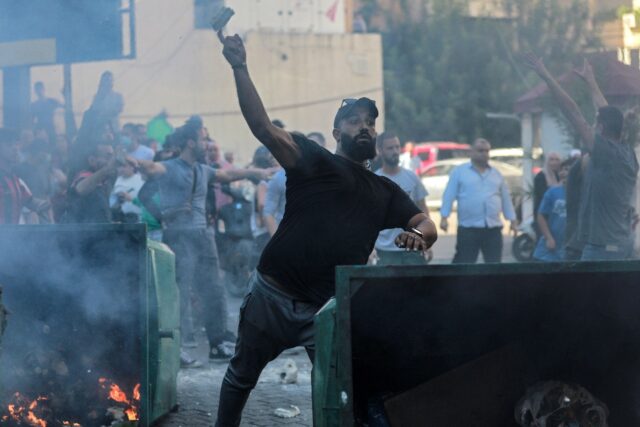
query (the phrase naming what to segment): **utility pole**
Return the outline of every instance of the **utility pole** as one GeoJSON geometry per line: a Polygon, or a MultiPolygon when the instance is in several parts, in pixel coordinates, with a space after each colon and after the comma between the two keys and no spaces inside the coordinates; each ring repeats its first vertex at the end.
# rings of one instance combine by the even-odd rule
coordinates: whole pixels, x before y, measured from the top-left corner
{"type": "Polygon", "coordinates": [[[77,132],[77,128],[73,111],[72,94],[72,85],[71,64],[66,62],[63,66],[63,72],[64,84],[63,89],[65,116],[64,114],[65,122],[65,133],[70,141],[74,138],[77,132]]]}
{"type": "Polygon", "coordinates": [[[30,68],[29,66],[14,66],[3,68],[3,127],[19,130],[31,127],[30,101],[31,97],[30,68]]]}

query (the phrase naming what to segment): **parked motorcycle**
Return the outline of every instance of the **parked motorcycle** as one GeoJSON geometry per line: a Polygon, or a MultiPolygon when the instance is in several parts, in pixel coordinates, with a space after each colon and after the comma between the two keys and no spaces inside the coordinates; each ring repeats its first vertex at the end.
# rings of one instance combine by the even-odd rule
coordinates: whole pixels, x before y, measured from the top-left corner
{"type": "Polygon", "coordinates": [[[523,222],[518,228],[518,234],[514,239],[512,245],[512,253],[516,260],[520,262],[527,262],[532,260],[537,241],[537,238],[532,218],[523,222]]]}

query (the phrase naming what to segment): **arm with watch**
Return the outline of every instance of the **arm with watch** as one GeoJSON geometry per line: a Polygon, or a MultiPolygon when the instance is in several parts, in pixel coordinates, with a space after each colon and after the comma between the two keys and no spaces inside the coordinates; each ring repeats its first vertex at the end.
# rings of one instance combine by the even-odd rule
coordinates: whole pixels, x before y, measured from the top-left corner
{"type": "Polygon", "coordinates": [[[424,251],[428,249],[434,244],[437,239],[437,230],[433,221],[424,213],[420,213],[411,218],[404,231],[397,236],[395,240],[396,246],[407,250],[424,251]]]}

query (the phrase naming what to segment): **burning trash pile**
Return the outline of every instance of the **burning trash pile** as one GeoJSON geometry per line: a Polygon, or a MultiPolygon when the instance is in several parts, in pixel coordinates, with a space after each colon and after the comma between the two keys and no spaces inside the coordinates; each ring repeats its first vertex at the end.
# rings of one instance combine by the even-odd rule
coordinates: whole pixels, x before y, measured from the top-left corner
{"type": "Polygon", "coordinates": [[[608,427],[607,419],[609,414],[607,406],[597,399],[581,386],[568,384],[556,381],[550,381],[537,384],[529,389],[526,394],[516,406],[515,417],[518,424],[523,427],[608,427]]]}
{"type": "Polygon", "coordinates": [[[126,335],[126,330],[120,322],[110,322],[103,318],[93,319],[87,317],[84,310],[68,301],[66,310],[55,309],[65,304],[55,301],[59,297],[52,291],[48,292],[51,307],[46,307],[44,303],[47,299],[35,289],[30,293],[7,298],[3,303],[10,305],[12,313],[3,337],[3,350],[0,356],[0,427],[75,427],[126,426],[138,425],[140,406],[140,378],[136,361],[139,357],[139,343],[135,334],[126,335]]]}
{"type": "Polygon", "coordinates": [[[119,407],[113,407],[109,408],[109,413],[111,413],[117,421],[137,421],[139,418],[140,388],[140,383],[136,384],[130,396],[130,397],[116,384],[105,378],[100,378],[99,381],[101,387],[105,390],[109,390],[109,399],[125,406],[119,407]]]}
{"type": "MultiPolygon", "coordinates": [[[[40,396],[32,400],[16,391],[7,407],[5,415],[0,416],[0,424],[4,426],[29,427],[83,427],[83,424],[77,422],[57,419],[55,412],[57,397],[40,396]]],[[[100,378],[98,382],[101,393],[108,400],[110,405],[102,415],[92,411],[88,416],[91,420],[85,427],[100,425],[104,427],[121,427],[136,426],[139,419],[140,389],[140,384],[136,385],[130,395],[126,394],[119,385],[105,378],[100,378]],[[106,421],[108,425],[102,424],[106,421]]]]}

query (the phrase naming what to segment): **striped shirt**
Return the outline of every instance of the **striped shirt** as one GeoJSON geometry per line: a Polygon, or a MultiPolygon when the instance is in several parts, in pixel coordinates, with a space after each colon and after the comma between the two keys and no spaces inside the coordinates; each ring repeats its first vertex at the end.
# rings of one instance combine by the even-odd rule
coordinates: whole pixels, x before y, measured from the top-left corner
{"type": "Polygon", "coordinates": [[[27,186],[18,176],[13,173],[0,170],[0,224],[18,224],[23,206],[32,198],[31,192],[27,186]]]}

